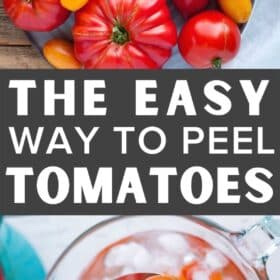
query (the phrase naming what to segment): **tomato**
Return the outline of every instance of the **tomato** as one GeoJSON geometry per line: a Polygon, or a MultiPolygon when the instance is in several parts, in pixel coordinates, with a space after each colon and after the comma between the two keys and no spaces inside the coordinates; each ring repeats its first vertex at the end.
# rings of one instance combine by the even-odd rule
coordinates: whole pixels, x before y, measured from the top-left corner
{"type": "Polygon", "coordinates": [[[252,1],[250,0],[218,0],[218,2],[223,12],[233,19],[236,23],[241,24],[245,23],[249,20],[252,10],[252,1]]]}
{"type": "Polygon", "coordinates": [[[146,273],[136,273],[132,274],[125,276],[120,277],[117,279],[115,280],[145,280],[150,279],[151,275],[155,275],[154,274],[146,273]]]}
{"type": "Polygon", "coordinates": [[[88,1],[89,0],[60,0],[62,6],[68,10],[74,12],[82,8],[88,1]]]}
{"type": "Polygon", "coordinates": [[[65,40],[59,39],[52,39],[45,44],[43,48],[43,52],[45,57],[49,63],[53,66],[58,69],[80,69],[81,65],[79,61],[75,58],[74,51],[72,43],[69,42],[65,40]]]}
{"type": "Polygon", "coordinates": [[[2,270],[0,268],[0,280],[4,280],[4,276],[2,270]]]}
{"type": "Polygon", "coordinates": [[[192,280],[192,276],[195,269],[198,269],[199,265],[196,261],[194,261],[187,264],[183,267],[181,271],[180,280],[192,280]]]}
{"type": "Polygon", "coordinates": [[[209,2],[209,0],[173,0],[174,3],[177,8],[182,15],[186,18],[195,14],[206,8],[209,2]]]}
{"type": "Polygon", "coordinates": [[[169,10],[165,0],[110,0],[106,1],[102,0],[89,0],[88,4],[76,13],[73,35],[75,46],[76,57],[83,63],[85,68],[107,68],[111,69],[122,68],[127,69],[132,68],[141,69],[154,68],[152,69],[160,68],[168,59],[171,55],[172,51],[172,47],[176,44],[177,38],[176,26],[171,18],[169,10]]]}
{"type": "Polygon", "coordinates": [[[206,11],[195,16],[186,23],[181,32],[178,43],[180,52],[187,63],[197,68],[221,68],[221,64],[228,62],[236,56],[240,47],[241,36],[240,31],[236,23],[234,22],[228,17],[217,11],[206,11]]]}
{"type": "Polygon", "coordinates": [[[159,276],[155,276],[147,278],[146,280],[176,280],[177,278],[172,276],[164,275],[157,275],[159,276]]]}
{"type": "Polygon", "coordinates": [[[4,0],[3,2],[5,11],[11,19],[16,26],[22,29],[29,31],[50,31],[56,28],[60,25],[65,22],[68,17],[70,13],[66,9],[62,7],[59,0],[4,0]]]}
{"type": "Polygon", "coordinates": [[[218,271],[214,272],[212,272],[210,276],[209,280],[223,280],[223,277],[222,272],[218,271]]]}

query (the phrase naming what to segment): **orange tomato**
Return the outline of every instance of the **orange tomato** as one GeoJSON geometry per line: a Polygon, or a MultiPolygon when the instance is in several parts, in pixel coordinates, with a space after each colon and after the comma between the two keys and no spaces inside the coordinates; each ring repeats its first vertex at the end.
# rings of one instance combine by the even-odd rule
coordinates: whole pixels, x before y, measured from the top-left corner
{"type": "Polygon", "coordinates": [[[82,8],[88,1],[89,0],[60,0],[62,6],[68,10],[74,12],[82,8]]]}
{"type": "Polygon", "coordinates": [[[220,6],[223,12],[234,20],[236,23],[241,24],[245,23],[249,20],[252,10],[252,0],[218,0],[220,6]]]}
{"type": "Polygon", "coordinates": [[[217,271],[216,272],[212,272],[210,276],[210,279],[208,280],[223,280],[223,276],[221,272],[217,271]]]}
{"type": "Polygon", "coordinates": [[[81,68],[81,64],[75,57],[73,45],[71,42],[61,39],[52,39],[45,44],[43,48],[43,53],[48,62],[54,67],[58,69],[79,69],[81,68]]]}
{"type": "Polygon", "coordinates": [[[180,280],[192,280],[193,271],[198,268],[199,265],[198,264],[196,261],[194,261],[187,264],[183,267],[181,271],[180,280]]]}

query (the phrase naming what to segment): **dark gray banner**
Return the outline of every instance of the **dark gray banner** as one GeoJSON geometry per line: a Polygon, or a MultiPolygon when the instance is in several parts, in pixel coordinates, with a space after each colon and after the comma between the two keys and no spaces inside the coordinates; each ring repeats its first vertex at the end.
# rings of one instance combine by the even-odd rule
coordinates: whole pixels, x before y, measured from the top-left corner
{"type": "Polygon", "coordinates": [[[220,214],[280,214],[280,196],[279,185],[280,179],[280,124],[280,70],[251,70],[197,71],[179,70],[149,71],[11,71],[0,71],[1,141],[1,164],[0,209],[3,214],[220,214]],[[86,136],[90,140],[86,146],[86,136]]]}

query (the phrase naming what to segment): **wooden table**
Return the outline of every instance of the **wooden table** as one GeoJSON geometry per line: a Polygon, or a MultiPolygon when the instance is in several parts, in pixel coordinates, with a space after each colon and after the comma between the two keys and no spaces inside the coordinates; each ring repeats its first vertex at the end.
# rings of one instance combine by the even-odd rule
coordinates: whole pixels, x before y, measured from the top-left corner
{"type": "Polygon", "coordinates": [[[0,0],[0,68],[5,69],[35,69],[50,68],[49,64],[44,60],[39,52],[33,47],[23,31],[20,30],[13,26],[9,19],[4,12],[2,0],[0,0]]]}

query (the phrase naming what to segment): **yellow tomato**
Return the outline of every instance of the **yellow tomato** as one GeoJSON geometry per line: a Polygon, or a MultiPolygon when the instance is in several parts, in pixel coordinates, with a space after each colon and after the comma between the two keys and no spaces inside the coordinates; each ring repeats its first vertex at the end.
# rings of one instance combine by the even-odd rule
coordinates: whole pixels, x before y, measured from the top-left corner
{"type": "Polygon", "coordinates": [[[241,24],[245,23],[248,21],[252,11],[252,0],[218,0],[220,6],[224,13],[226,14],[233,19],[236,23],[241,24]]]}
{"type": "Polygon", "coordinates": [[[86,4],[87,4],[88,0],[60,0],[62,6],[68,10],[74,12],[80,9],[86,4]]]}
{"type": "Polygon", "coordinates": [[[52,39],[45,44],[43,48],[43,53],[48,62],[54,67],[58,69],[79,69],[81,68],[81,64],[75,57],[73,45],[71,42],[61,39],[52,39]]]}

